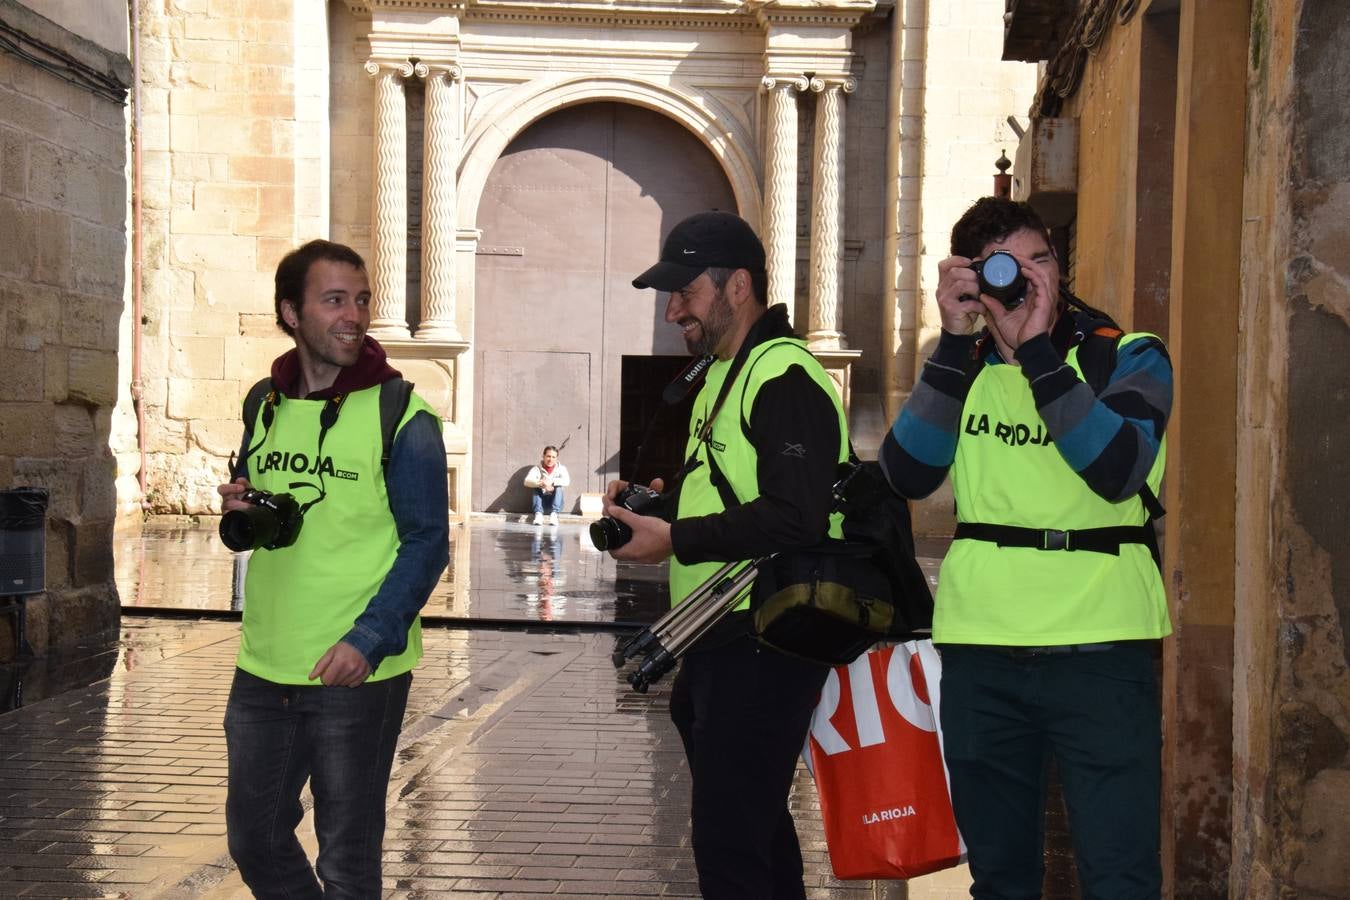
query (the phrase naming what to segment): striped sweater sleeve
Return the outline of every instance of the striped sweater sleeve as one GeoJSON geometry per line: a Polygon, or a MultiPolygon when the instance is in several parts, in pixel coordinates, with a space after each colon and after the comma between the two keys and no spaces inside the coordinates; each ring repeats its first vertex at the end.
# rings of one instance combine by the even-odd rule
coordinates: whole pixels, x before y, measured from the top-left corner
{"type": "Polygon", "coordinates": [[[941,485],[955,457],[961,412],[972,381],[969,362],[975,341],[975,335],[956,335],[943,331],[933,354],[925,364],[919,380],[892,427],[883,440],[879,455],[880,465],[893,489],[905,498],[918,499],[930,495],[941,485]]]}
{"type": "Polygon", "coordinates": [[[1060,356],[1046,334],[1023,343],[1015,355],[1031,386],[1036,406],[1062,457],[1095,493],[1111,502],[1119,502],[1139,493],[1157,457],[1172,404],[1172,367],[1165,347],[1158,338],[1145,334],[1120,343],[1115,368],[1099,397],[1060,356]]]}

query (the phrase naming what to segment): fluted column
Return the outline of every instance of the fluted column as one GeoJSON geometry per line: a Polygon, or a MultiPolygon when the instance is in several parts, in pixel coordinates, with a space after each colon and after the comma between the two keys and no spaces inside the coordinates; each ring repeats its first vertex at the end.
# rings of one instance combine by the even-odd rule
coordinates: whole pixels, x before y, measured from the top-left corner
{"type": "Polygon", "coordinates": [[[761,81],[769,96],[765,183],[763,238],[765,244],[768,281],[768,304],[785,303],[791,318],[794,306],[796,242],[797,135],[798,129],[797,94],[808,87],[808,80],[802,76],[786,78],[766,76],[761,81]]]}
{"type": "Polygon", "coordinates": [[[462,69],[455,64],[422,66],[418,69],[426,68],[426,90],[423,210],[423,275],[421,321],[416,335],[419,340],[462,341],[457,325],[456,219],[457,215],[456,178],[460,140],[456,87],[462,76],[462,69]]]}
{"type": "Polygon", "coordinates": [[[376,80],[374,206],[372,236],[372,303],[370,332],[377,338],[408,338],[410,334],[406,319],[407,234],[406,111],[403,80],[415,74],[412,63],[382,64],[372,60],[365,64],[365,72],[376,80]]]}
{"type": "Polygon", "coordinates": [[[808,343],[814,348],[836,349],[841,347],[841,334],[838,328],[842,234],[842,148],[844,117],[844,94],[853,92],[856,85],[852,79],[832,80],[812,79],[811,89],[818,94],[815,122],[813,162],[808,343]]]}

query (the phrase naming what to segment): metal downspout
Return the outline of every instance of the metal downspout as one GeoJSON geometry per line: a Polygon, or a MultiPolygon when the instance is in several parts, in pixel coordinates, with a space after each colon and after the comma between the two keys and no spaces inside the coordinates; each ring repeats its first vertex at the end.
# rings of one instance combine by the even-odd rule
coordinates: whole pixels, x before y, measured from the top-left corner
{"type": "Polygon", "coordinates": [[[133,61],[132,101],[133,105],[132,135],[133,166],[132,181],[132,273],[133,319],[132,372],[131,394],[136,415],[139,464],[137,476],[141,509],[148,509],[146,472],[147,462],[142,373],[143,333],[142,286],[143,253],[142,248],[142,150],[141,127],[141,54],[138,0],[130,0],[129,7],[133,61]]]}
{"type": "Polygon", "coordinates": [[[883,247],[883,276],[886,292],[882,312],[883,353],[882,358],[883,377],[880,400],[885,424],[888,429],[898,413],[897,389],[899,338],[897,334],[897,308],[900,298],[899,232],[902,226],[899,204],[899,170],[903,35],[905,21],[904,0],[896,0],[892,13],[887,91],[887,131],[885,155],[885,191],[884,208],[887,219],[883,247]]]}

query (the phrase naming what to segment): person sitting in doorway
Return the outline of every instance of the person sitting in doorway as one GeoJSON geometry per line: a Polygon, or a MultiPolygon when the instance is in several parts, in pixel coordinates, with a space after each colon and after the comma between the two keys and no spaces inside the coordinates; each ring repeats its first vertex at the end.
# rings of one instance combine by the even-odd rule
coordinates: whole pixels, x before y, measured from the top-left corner
{"type": "Polygon", "coordinates": [[[558,462],[558,448],[551,445],[545,447],[539,464],[531,468],[524,480],[524,485],[532,490],[532,504],[533,518],[532,525],[544,525],[546,515],[549,525],[558,525],[558,513],[563,509],[564,499],[564,488],[571,482],[566,467],[558,462]]]}

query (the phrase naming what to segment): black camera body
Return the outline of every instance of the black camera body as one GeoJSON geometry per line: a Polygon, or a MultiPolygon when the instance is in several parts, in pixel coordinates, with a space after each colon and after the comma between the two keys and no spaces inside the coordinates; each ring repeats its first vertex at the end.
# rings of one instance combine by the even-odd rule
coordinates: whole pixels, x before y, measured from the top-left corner
{"type": "MultiPolygon", "coordinates": [[[[630,484],[616,495],[614,502],[618,505],[640,515],[663,517],[665,510],[665,496],[644,486],[630,484]]],[[[614,518],[603,517],[590,524],[589,531],[592,542],[597,549],[603,551],[610,551],[620,548],[630,541],[633,535],[630,527],[614,518]]]]}
{"type": "Polygon", "coordinates": [[[238,498],[250,505],[245,509],[231,510],[222,515],[219,528],[220,539],[231,551],[240,552],[259,548],[272,550],[291,546],[297,539],[303,523],[302,511],[296,500],[288,493],[274,494],[263,490],[248,489],[238,498]]]}
{"type": "Polygon", "coordinates": [[[1024,302],[1027,288],[1025,277],[1021,274],[1021,266],[1013,255],[1007,251],[999,250],[991,253],[984,259],[973,262],[970,267],[976,273],[980,291],[996,299],[1008,310],[1016,309],[1024,302]]]}

